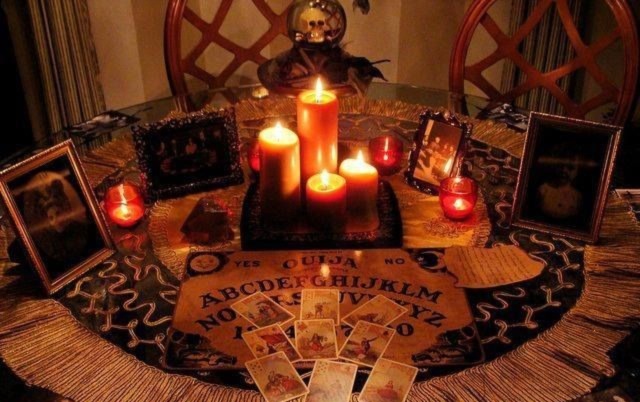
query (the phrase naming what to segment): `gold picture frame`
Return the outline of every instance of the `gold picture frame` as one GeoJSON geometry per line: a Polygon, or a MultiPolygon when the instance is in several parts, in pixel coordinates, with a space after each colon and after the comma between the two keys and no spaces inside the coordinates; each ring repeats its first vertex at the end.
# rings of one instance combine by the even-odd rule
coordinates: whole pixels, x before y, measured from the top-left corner
{"type": "Polygon", "coordinates": [[[616,156],[622,131],[622,127],[535,112],[531,112],[528,129],[515,192],[511,222],[513,226],[569,237],[591,243],[597,242],[616,156]]]}
{"type": "Polygon", "coordinates": [[[102,211],[96,199],[72,142],[68,140],[39,153],[5,170],[0,173],[0,193],[16,234],[24,247],[28,261],[37,272],[47,293],[51,295],[60,290],[66,285],[109,257],[115,252],[115,247],[102,211]]]}

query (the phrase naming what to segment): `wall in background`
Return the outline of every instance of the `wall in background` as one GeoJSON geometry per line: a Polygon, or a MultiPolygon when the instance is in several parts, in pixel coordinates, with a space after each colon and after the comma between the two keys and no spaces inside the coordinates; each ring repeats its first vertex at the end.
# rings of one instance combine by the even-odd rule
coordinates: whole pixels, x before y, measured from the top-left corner
{"type": "MultiPolygon", "coordinates": [[[[101,78],[108,108],[118,108],[170,95],[163,57],[163,31],[164,17],[168,0],[124,0],[116,2],[109,0],[91,0],[89,4],[93,33],[101,69],[101,78]]],[[[391,59],[391,63],[377,65],[390,82],[404,82],[445,88],[449,85],[445,76],[424,84],[421,78],[411,82],[411,69],[400,70],[406,52],[404,40],[411,35],[408,31],[402,36],[400,27],[407,25],[402,19],[413,15],[412,9],[421,11],[429,22],[415,21],[417,27],[443,21],[437,14],[424,12],[440,4],[444,4],[443,0],[399,1],[372,2],[371,12],[365,16],[351,8],[351,1],[343,1],[348,21],[347,33],[343,42],[351,54],[364,56],[372,60],[391,59]]],[[[253,17],[246,1],[234,2],[229,21],[222,29],[224,33],[244,41],[255,37],[252,28],[261,28],[260,20],[253,17]]],[[[189,6],[210,20],[221,0],[189,0],[189,6]]],[[[217,65],[227,56],[219,49],[211,48],[204,54],[204,60],[197,61],[211,71],[216,71],[217,65]]],[[[291,45],[287,37],[281,37],[262,54],[271,58],[291,45]]],[[[241,84],[256,80],[248,78],[254,74],[256,66],[250,64],[245,66],[230,84],[241,84]]],[[[434,59],[439,60],[448,59],[448,54],[437,55],[432,52],[416,52],[415,64],[425,64],[434,59]]],[[[199,33],[194,29],[187,28],[185,35],[188,43],[183,43],[183,49],[189,49],[197,41],[199,33]]],[[[273,0],[272,5],[276,11],[285,8],[289,0],[273,0]]],[[[459,20],[463,16],[461,11],[456,21],[450,21],[450,36],[454,35],[459,20]]],[[[435,36],[431,39],[448,52],[446,40],[439,41],[435,36]]],[[[416,48],[422,45],[414,35],[412,42],[416,48]]]]}
{"type": "MultiPolygon", "coordinates": [[[[374,60],[389,58],[391,62],[377,65],[389,81],[443,89],[447,89],[450,53],[457,31],[465,12],[472,0],[439,0],[371,1],[371,12],[366,16],[352,9],[351,0],[342,0],[348,18],[348,28],[344,41],[348,52],[374,60]]],[[[108,108],[119,108],[170,95],[163,57],[163,23],[168,0],[90,0],[89,3],[92,27],[101,69],[101,79],[108,108]]],[[[248,46],[267,28],[266,23],[252,8],[248,0],[234,1],[228,20],[222,28],[222,33],[238,40],[248,46]]],[[[480,27],[473,41],[468,61],[472,62],[495,49],[495,43],[480,27]]],[[[220,48],[210,47],[198,64],[210,71],[219,72],[221,63],[231,57],[220,48]]],[[[511,6],[511,0],[501,0],[490,12],[503,31],[507,32],[511,6]]],[[[189,0],[189,5],[207,20],[211,20],[221,0],[189,0]]],[[[589,15],[592,38],[607,28],[606,14],[596,5],[589,15]]],[[[255,64],[247,63],[229,83],[233,85],[255,82],[255,64]]],[[[288,38],[281,36],[262,53],[266,57],[273,57],[291,46],[288,38]]],[[[502,71],[502,62],[485,71],[485,77],[499,89],[502,71]]],[[[183,48],[186,52],[198,42],[199,32],[193,28],[187,28],[183,48]]],[[[604,55],[600,60],[615,78],[618,64],[609,62],[618,56],[614,52],[604,55]]],[[[276,12],[284,9],[290,0],[269,0],[276,12]]],[[[594,84],[586,80],[584,94],[586,98],[595,91],[594,84]]],[[[481,94],[475,87],[467,85],[466,92],[481,94]]]]}

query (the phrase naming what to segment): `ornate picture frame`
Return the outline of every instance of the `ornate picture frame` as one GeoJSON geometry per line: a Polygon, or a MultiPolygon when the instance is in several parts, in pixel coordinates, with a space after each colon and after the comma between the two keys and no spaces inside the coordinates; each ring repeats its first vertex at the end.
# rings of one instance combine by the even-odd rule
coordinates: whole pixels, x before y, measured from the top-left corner
{"type": "Polygon", "coordinates": [[[419,127],[414,135],[413,144],[409,158],[409,164],[405,174],[405,181],[410,185],[424,192],[431,194],[438,194],[440,181],[459,172],[466,149],[466,144],[471,135],[473,125],[462,121],[454,114],[448,111],[438,112],[427,110],[420,115],[419,127]]]}
{"type": "Polygon", "coordinates": [[[564,117],[532,112],[528,130],[515,193],[511,224],[515,226],[564,236],[592,243],[597,241],[608,194],[609,186],[622,131],[621,127],[564,117]]]}
{"type": "Polygon", "coordinates": [[[51,295],[115,253],[115,247],[104,216],[86,176],[72,141],[68,140],[35,155],[5,170],[0,173],[0,194],[8,213],[17,237],[24,247],[27,259],[37,272],[47,293],[51,295]]]}
{"type": "Polygon", "coordinates": [[[132,128],[139,166],[142,173],[142,180],[147,199],[152,200],[176,197],[188,194],[243,183],[244,177],[240,162],[239,143],[234,108],[211,110],[191,113],[183,117],[165,119],[158,122],[132,128]]]}

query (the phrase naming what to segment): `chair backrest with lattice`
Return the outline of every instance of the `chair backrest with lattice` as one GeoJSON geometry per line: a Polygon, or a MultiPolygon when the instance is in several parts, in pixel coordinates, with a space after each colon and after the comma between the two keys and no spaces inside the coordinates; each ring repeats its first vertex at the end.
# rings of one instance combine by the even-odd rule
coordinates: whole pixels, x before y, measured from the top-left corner
{"type": "MultiPolygon", "coordinates": [[[[474,85],[493,101],[510,103],[533,90],[542,89],[547,90],[559,105],[565,115],[583,119],[590,112],[604,105],[613,104],[614,109],[608,121],[614,124],[624,124],[632,111],[638,86],[639,46],[637,26],[631,9],[625,0],[604,0],[615,20],[615,28],[587,45],[576,26],[568,0],[539,0],[530,10],[523,23],[515,28],[511,34],[505,33],[489,12],[498,0],[474,0],[466,14],[455,41],[450,64],[450,90],[459,93],[465,93],[465,80],[474,85]],[[536,68],[522,53],[522,44],[526,37],[536,30],[547,13],[552,12],[554,7],[558,15],[569,46],[573,48],[568,59],[560,65],[545,69],[536,68]],[[581,70],[593,78],[600,92],[584,100],[563,90],[558,82],[581,70]],[[512,87],[500,90],[483,75],[486,70],[505,60],[520,70],[522,79],[512,87]],[[599,65],[598,58],[605,50],[621,42],[623,55],[623,76],[614,82],[599,65]],[[481,25],[497,46],[489,55],[469,65],[466,64],[473,35],[481,25]]],[[[544,47],[549,43],[535,43],[535,46],[544,47]]]]}
{"type": "Polygon", "coordinates": [[[248,62],[258,65],[266,61],[265,50],[278,36],[287,34],[287,17],[290,4],[276,12],[267,0],[221,0],[212,4],[219,3],[210,20],[198,14],[197,5],[190,5],[188,0],[169,0],[165,21],[164,42],[165,63],[171,90],[174,95],[187,94],[191,89],[188,84],[188,79],[200,81],[210,88],[222,87],[236,71],[248,62]],[[228,16],[233,13],[243,16],[244,32],[258,32],[259,36],[250,44],[241,44],[229,35],[222,32],[229,23],[228,16]],[[212,50],[225,54],[217,57],[217,62],[224,58],[224,64],[215,75],[204,68],[200,61],[212,50]],[[187,34],[195,39],[196,45],[183,54],[184,39],[187,34]],[[245,16],[247,11],[259,12],[257,19],[245,16]],[[264,25],[264,30],[258,28],[258,21],[264,25]]]}

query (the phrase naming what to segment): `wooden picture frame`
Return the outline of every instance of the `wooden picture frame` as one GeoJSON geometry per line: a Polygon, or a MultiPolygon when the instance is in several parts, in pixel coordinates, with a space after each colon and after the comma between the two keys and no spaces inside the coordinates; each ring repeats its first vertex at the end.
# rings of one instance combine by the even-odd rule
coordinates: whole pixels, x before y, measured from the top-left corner
{"type": "Polygon", "coordinates": [[[410,185],[424,192],[431,194],[438,194],[440,181],[445,178],[459,173],[466,148],[466,144],[471,135],[473,125],[460,121],[456,115],[449,112],[437,112],[428,109],[420,115],[419,127],[414,136],[412,149],[409,158],[409,165],[405,173],[405,181],[410,185]]]}
{"type": "Polygon", "coordinates": [[[38,274],[46,291],[50,295],[60,290],[66,285],[109,257],[115,252],[115,247],[103,214],[93,192],[72,142],[69,140],[35,155],[5,170],[0,173],[0,194],[7,210],[17,237],[24,247],[26,256],[38,274]]]}
{"type": "Polygon", "coordinates": [[[608,194],[608,190],[622,131],[621,127],[534,112],[532,111],[515,192],[511,224],[515,226],[564,236],[592,243],[597,241],[608,194]]]}
{"type": "Polygon", "coordinates": [[[240,162],[239,143],[234,110],[229,108],[215,111],[200,111],[178,118],[171,118],[142,126],[134,126],[132,130],[139,166],[142,173],[142,180],[147,199],[152,200],[176,197],[188,194],[242,183],[244,179],[240,162]]]}

